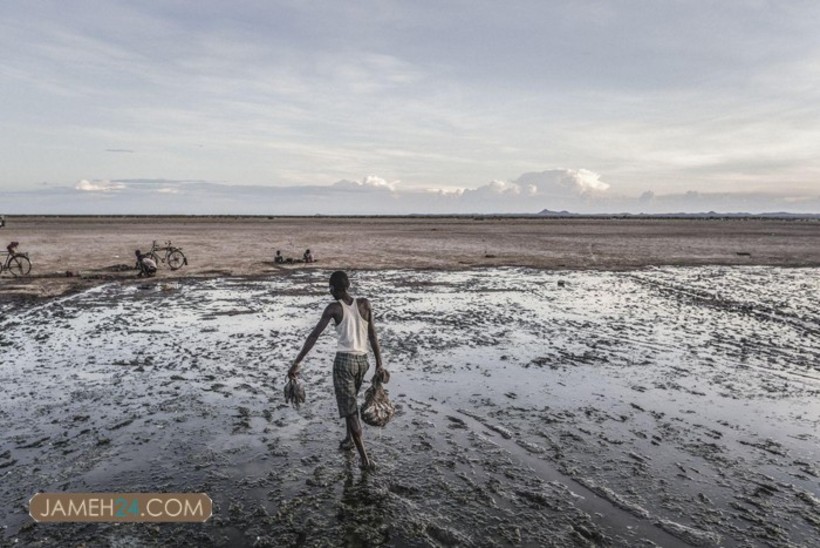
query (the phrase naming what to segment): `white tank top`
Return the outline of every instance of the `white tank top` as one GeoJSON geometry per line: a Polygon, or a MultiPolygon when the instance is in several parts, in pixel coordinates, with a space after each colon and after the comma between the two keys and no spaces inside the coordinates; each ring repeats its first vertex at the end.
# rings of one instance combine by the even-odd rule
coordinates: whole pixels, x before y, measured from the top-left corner
{"type": "Polygon", "coordinates": [[[343,315],[341,322],[335,326],[338,336],[337,352],[366,355],[368,351],[368,322],[361,317],[356,299],[354,297],[353,302],[350,306],[341,299],[337,301],[342,305],[343,315]]]}

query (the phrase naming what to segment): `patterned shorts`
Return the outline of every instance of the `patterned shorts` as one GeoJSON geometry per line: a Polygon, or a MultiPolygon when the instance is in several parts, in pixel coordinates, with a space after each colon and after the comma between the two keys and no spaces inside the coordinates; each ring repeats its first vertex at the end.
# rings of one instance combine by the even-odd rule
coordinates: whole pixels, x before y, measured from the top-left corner
{"type": "Polygon", "coordinates": [[[346,417],[357,413],[357,397],[369,365],[366,353],[362,355],[338,352],[335,358],[333,368],[333,383],[340,417],[346,417]]]}

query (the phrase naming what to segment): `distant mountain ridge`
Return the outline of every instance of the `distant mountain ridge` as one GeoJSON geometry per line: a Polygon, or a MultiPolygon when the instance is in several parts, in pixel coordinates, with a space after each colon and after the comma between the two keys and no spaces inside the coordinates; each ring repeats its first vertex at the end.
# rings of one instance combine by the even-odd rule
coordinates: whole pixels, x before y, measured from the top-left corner
{"type": "Polygon", "coordinates": [[[794,219],[820,219],[820,213],[764,212],[760,213],[738,212],[732,212],[722,213],[713,211],[692,213],[681,212],[673,213],[607,213],[585,214],[570,212],[565,210],[561,211],[553,211],[548,209],[544,209],[535,215],[542,217],[593,217],[597,218],[604,217],[635,218],[692,218],[696,219],[705,218],[771,218],[794,219]]]}

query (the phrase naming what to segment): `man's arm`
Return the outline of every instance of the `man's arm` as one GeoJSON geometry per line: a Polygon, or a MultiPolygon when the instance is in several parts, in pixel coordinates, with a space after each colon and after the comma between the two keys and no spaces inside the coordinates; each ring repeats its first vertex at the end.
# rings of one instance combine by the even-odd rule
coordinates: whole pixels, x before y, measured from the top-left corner
{"type": "Polygon", "coordinates": [[[374,317],[372,309],[368,300],[362,299],[367,310],[368,322],[368,337],[372,351],[373,350],[376,366],[375,374],[379,374],[383,367],[382,359],[377,335],[374,323],[374,317]]]}
{"type": "Polygon", "coordinates": [[[297,356],[288,372],[288,377],[294,380],[298,373],[300,364],[304,358],[316,343],[319,337],[333,317],[333,311],[335,302],[326,307],[319,321],[307,338],[301,350],[297,356]]]}

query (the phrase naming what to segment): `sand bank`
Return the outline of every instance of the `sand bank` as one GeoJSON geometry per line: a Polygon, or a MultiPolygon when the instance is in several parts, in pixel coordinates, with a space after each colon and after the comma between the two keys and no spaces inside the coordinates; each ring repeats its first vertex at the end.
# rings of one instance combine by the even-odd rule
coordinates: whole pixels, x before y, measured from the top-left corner
{"type": "Polygon", "coordinates": [[[162,267],[160,278],[266,275],[294,269],[435,269],[452,270],[506,266],[575,270],[619,270],[668,265],[725,265],[820,266],[820,223],[813,221],[748,219],[708,220],[634,219],[448,218],[355,218],[309,217],[305,218],[163,217],[9,217],[0,238],[19,241],[21,250],[29,252],[33,265],[31,279],[13,280],[7,272],[0,280],[0,295],[54,296],[109,280],[133,278],[134,271],[122,270],[134,265],[134,249],[149,249],[153,240],[169,240],[184,249],[189,265],[175,272],[162,267]],[[281,249],[284,255],[299,259],[308,247],[319,260],[319,264],[278,267],[272,263],[275,250],[281,249]]]}

